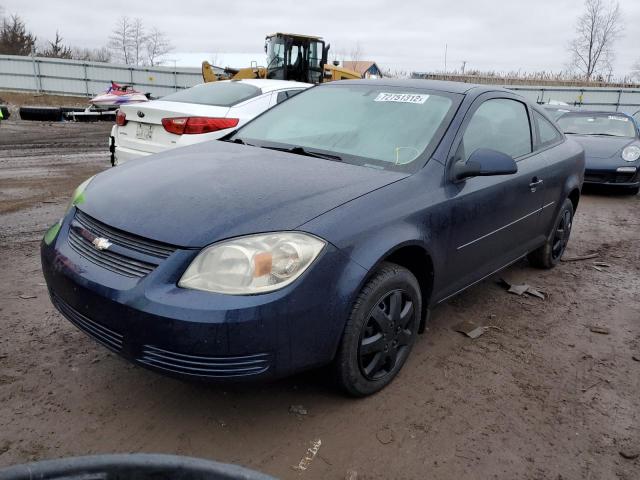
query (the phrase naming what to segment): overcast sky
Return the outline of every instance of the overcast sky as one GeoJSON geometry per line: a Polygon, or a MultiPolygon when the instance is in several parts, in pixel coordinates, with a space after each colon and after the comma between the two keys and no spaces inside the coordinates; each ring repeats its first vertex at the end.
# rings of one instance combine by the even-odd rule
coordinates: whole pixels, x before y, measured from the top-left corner
{"type": "MultiPolygon", "coordinates": [[[[244,52],[261,55],[265,34],[280,31],[320,35],[331,44],[332,51],[349,54],[359,42],[363,58],[371,59],[392,70],[440,70],[444,68],[444,50],[448,44],[448,69],[459,68],[462,61],[467,60],[467,68],[504,71],[562,70],[567,62],[566,45],[572,37],[576,18],[583,10],[583,0],[404,0],[322,0],[318,2],[282,0],[159,0],[134,2],[130,0],[60,0],[53,2],[41,0],[0,0],[6,14],[18,13],[40,39],[54,38],[57,28],[68,44],[90,47],[104,46],[118,16],[141,17],[147,26],[156,26],[168,34],[175,48],[170,57],[198,66],[200,57],[186,54],[201,53],[205,60],[214,53],[244,52]]],[[[640,59],[640,0],[620,0],[626,32],[616,45],[615,74],[624,76],[631,71],[633,63],[640,59]]]]}

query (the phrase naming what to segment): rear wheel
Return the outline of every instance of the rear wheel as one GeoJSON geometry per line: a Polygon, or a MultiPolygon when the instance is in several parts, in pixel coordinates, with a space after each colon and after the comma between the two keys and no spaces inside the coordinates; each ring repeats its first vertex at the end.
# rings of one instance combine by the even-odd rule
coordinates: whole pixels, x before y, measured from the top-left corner
{"type": "Polygon", "coordinates": [[[356,396],[365,396],[379,391],[391,382],[400,370],[408,357],[417,336],[422,308],[422,300],[418,281],[410,271],[396,264],[384,263],[360,292],[346,326],[335,363],[339,384],[350,394],[356,396]]]}
{"type": "Polygon", "coordinates": [[[566,199],[557,215],[552,232],[545,244],[528,255],[529,262],[535,267],[549,269],[554,267],[559,263],[568,243],[573,222],[574,209],[573,204],[570,199],[566,199]]]}

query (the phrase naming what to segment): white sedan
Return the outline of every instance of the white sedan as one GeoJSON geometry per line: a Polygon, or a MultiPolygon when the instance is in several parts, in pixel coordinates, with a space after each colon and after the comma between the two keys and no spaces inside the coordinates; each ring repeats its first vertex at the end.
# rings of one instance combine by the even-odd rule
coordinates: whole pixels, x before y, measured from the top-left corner
{"type": "Polygon", "coordinates": [[[160,99],[140,104],[122,105],[118,111],[115,124],[111,131],[110,146],[112,154],[112,164],[117,165],[130,160],[173,148],[220,138],[241,126],[266,110],[311,86],[305,83],[279,80],[255,80],[249,79],[206,83],[168,95],[160,99]]]}

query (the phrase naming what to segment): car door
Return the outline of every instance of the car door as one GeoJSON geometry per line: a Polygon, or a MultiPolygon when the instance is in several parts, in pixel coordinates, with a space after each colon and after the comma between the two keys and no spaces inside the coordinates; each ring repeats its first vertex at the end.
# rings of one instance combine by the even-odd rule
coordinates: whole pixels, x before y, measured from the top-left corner
{"type": "Polygon", "coordinates": [[[446,273],[450,295],[521,257],[540,241],[539,218],[543,203],[544,183],[540,173],[544,166],[544,157],[533,150],[533,133],[529,110],[526,104],[516,96],[497,92],[481,95],[472,105],[454,142],[448,165],[449,171],[456,161],[466,162],[473,151],[479,148],[487,148],[511,155],[517,163],[518,170],[516,174],[493,176],[479,176],[457,181],[448,178],[446,188],[450,196],[451,228],[446,273]]]}
{"type": "Polygon", "coordinates": [[[564,141],[563,135],[553,123],[538,111],[531,109],[534,128],[534,149],[543,157],[545,165],[541,173],[540,177],[544,179],[544,197],[542,210],[540,218],[540,231],[548,233],[557,211],[556,199],[561,198],[564,187],[563,182],[566,176],[562,173],[566,170],[566,165],[562,162],[557,161],[556,147],[564,141]]]}

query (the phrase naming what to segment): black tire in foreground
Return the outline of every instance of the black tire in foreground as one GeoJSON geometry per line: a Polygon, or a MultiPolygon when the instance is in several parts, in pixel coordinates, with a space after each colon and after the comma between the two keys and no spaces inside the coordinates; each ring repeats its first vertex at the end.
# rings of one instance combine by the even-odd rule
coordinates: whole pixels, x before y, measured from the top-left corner
{"type": "Polygon", "coordinates": [[[565,199],[554,223],[552,231],[545,244],[528,255],[529,263],[537,268],[549,269],[555,267],[560,261],[568,243],[573,222],[574,211],[573,204],[570,199],[565,199]]]}
{"type": "Polygon", "coordinates": [[[334,364],[340,386],[353,396],[364,396],[372,394],[380,390],[390,383],[401,369],[409,355],[417,336],[422,308],[422,301],[419,283],[413,274],[405,268],[392,263],[383,263],[363,288],[358,296],[346,325],[334,364]]]}
{"type": "Polygon", "coordinates": [[[273,477],[251,470],[234,465],[196,458],[171,455],[153,454],[112,454],[47,460],[0,469],[0,480],[84,480],[91,479],[114,480],[236,480],[275,480],[273,477]]]}
{"type": "Polygon", "coordinates": [[[2,118],[5,120],[9,118],[10,116],[10,112],[7,106],[5,105],[0,105],[0,110],[2,113],[2,118]]]}
{"type": "Polygon", "coordinates": [[[39,121],[62,121],[62,110],[58,107],[33,107],[27,106],[25,107],[20,107],[19,112],[20,117],[22,120],[39,121]]]}

